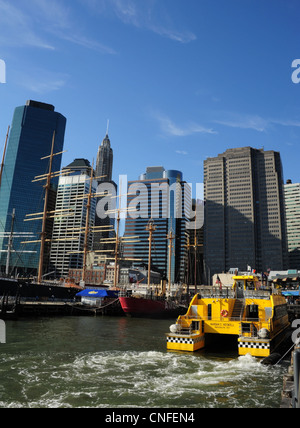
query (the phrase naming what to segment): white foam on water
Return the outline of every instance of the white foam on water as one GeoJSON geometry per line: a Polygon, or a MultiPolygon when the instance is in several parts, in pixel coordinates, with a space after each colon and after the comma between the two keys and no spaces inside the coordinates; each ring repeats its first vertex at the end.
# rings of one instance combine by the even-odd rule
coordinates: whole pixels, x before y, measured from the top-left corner
{"type": "Polygon", "coordinates": [[[158,407],[242,407],[263,406],[266,401],[271,402],[271,397],[282,378],[278,380],[278,370],[264,366],[256,359],[249,355],[229,360],[206,357],[202,355],[149,351],[143,352],[109,351],[85,354],[42,356],[39,362],[25,368],[15,358],[11,362],[10,376],[14,376],[14,381],[21,392],[22,400],[10,400],[0,391],[0,407],[158,407]]]}

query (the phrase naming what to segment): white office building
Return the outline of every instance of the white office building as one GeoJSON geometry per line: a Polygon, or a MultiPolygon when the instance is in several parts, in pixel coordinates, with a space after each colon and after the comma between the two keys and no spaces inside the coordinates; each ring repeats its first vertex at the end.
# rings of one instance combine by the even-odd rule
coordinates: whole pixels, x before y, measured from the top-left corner
{"type": "MultiPolygon", "coordinates": [[[[56,276],[61,277],[67,276],[70,269],[82,269],[83,265],[83,256],[84,246],[88,196],[90,187],[90,177],[85,173],[78,173],[80,174],[66,177],[60,177],[56,205],[56,217],[54,222],[51,249],[50,258],[51,269],[56,271],[56,276]],[[60,211],[63,215],[59,216],[60,211]]],[[[94,226],[96,207],[96,200],[92,197],[90,212],[89,228],[94,226]]],[[[88,236],[88,247],[92,249],[93,239],[93,234],[91,230],[88,236]]],[[[96,194],[97,185],[97,181],[93,180],[92,187],[92,192],[96,194]]]]}

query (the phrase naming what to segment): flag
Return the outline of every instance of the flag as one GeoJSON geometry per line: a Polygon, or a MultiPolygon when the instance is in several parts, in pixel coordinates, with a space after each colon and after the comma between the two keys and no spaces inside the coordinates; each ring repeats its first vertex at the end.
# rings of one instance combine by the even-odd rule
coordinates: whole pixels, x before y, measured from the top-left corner
{"type": "Polygon", "coordinates": [[[217,275],[216,285],[217,283],[220,287],[221,290],[222,288],[222,283],[219,277],[219,275],[217,275]]]}

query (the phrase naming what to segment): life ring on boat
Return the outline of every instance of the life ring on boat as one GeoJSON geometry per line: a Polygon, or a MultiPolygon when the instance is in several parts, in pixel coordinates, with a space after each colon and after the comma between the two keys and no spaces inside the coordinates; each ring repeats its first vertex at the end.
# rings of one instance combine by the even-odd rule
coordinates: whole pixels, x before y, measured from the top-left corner
{"type": "Polygon", "coordinates": [[[221,312],[221,316],[224,318],[228,317],[229,313],[227,310],[222,310],[221,312]]]}

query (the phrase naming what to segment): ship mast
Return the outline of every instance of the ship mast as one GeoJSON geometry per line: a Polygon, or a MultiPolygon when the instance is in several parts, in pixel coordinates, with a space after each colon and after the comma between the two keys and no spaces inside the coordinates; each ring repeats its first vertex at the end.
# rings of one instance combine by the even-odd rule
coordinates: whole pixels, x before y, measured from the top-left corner
{"type": "Polygon", "coordinates": [[[10,257],[12,249],[13,239],[13,235],[15,216],[15,209],[13,209],[11,225],[11,230],[8,243],[8,247],[6,263],[6,275],[8,278],[9,273],[10,257]]]}
{"type": "Polygon", "coordinates": [[[84,241],[84,245],[83,264],[82,277],[82,281],[85,282],[86,276],[86,271],[87,267],[86,264],[87,260],[88,244],[88,240],[90,216],[91,203],[92,195],[92,187],[94,176],[94,161],[91,170],[91,175],[90,179],[89,192],[87,200],[86,209],[87,209],[86,214],[85,236],[84,241]]]}
{"type": "Polygon", "coordinates": [[[107,212],[107,214],[113,214],[116,218],[117,222],[116,229],[116,238],[106,238],[105,241],[102,241],[103,244],[115,244],[114,250],[103,250],[95,251],[95,253],[114,253],[114,257],[106,257],[106,260],[114,260],[114,288],[116,288],[118,284],[118,260],[137,261],[142,261],[142,259],[136,259],[120,257],[120,244],[131,244],[135,243],[140,242],[139,236],[131,236],[119,237],[120,231],[121,212],[129,213],[130,211],[134,211],[134,208],[127,208],[129,207],[122,208],[122,196],[129,196],[133,195],[128,193],[124,195],[120,194],[116,196],[111,197],[111,199],[118,199],[118,208],[107,212]]]}
{"type": "Polygon", "coordinates": [[[151,278],[151,264],[152,248],[153,234],[156,230],[156,226],[155,226],[153,221],[151,220],[150,219],[148,226],[147,224],[146,230],[149,231],[149,247],[148,266],[148,288],[150,288],[151,278]]]}
{"type": "MultiPolygon", "coordinates": [[[[41,241],[40,252],[39,262],[38,277],[38,283],[41,283],[42,280],[43,270],[44,253],[46,237],[46,230],[47,214],[47,210],[50,188],[51,186],[52,168],[54,152],[55,135],[55,131],[54,130],[52,141],[51,152],[50,156],[47,156],[50,158],[49,165],[49,169],[48,173],[46,177],[46,185],[44,186],[45,190],[44,203],[44,207],[42,223],[41,241]]],[[[44,158],[45,159],[48,157],[44,158]]]]}
{"type": "Polygon", "coordinates": [[[173,241],[175,240],[175,236],[173,233],[172,229],[171,229],[167,236],[167,238],[169,241],[169,264],[168,275],[168,279],[169,285],[168,283],[169,293],[171,290],[171,265],[172,251],[174,247],[173,246],[173,241]]]}

